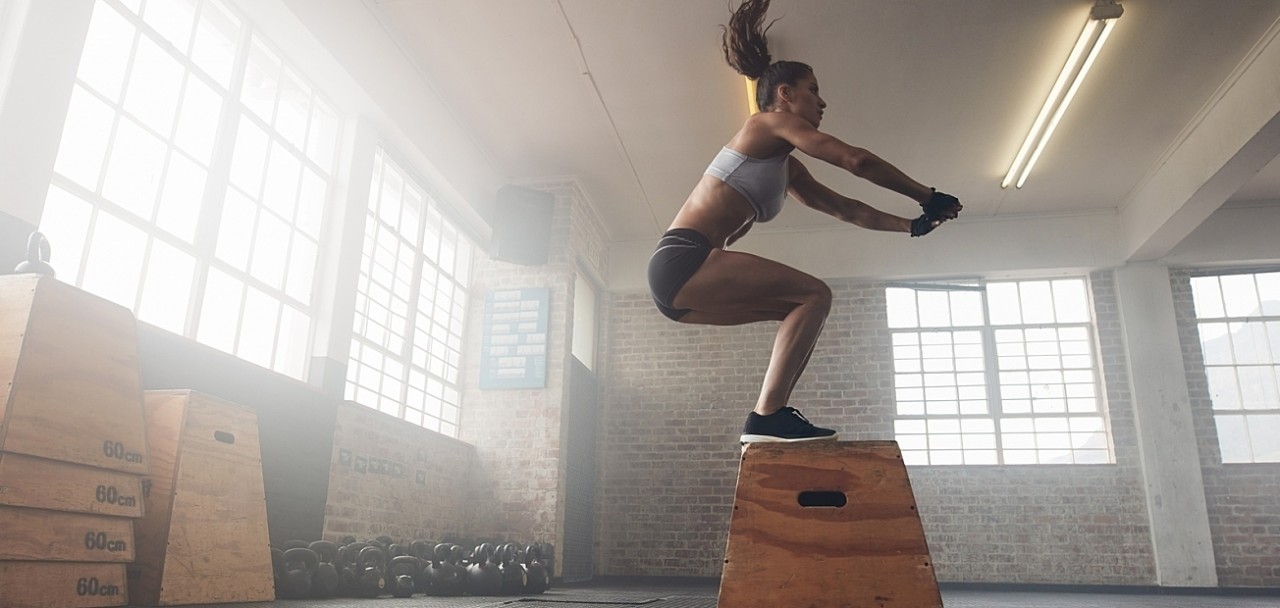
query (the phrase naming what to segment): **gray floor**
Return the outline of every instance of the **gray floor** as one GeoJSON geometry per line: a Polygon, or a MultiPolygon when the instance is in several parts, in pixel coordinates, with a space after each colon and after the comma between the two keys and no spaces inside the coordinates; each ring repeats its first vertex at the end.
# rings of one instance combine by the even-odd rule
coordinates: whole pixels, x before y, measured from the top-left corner
{"type": "MultiPolygon", "coordinates": [[[[439,598],[422,596],[404,599],[386,597],[378,599],[279,600],[271,603],[225,604],[216,608],[357,608],[635,608],[715,608],[717,590],[714,583],[687,585],[634,584],[576,585],[557,588],[537,596],[439,598]]],[[[1244,596],[1113,593],[1016,592],[953,590],[943,590],[945,608],[1280,608],[1280,596],[1244,596]]]]}

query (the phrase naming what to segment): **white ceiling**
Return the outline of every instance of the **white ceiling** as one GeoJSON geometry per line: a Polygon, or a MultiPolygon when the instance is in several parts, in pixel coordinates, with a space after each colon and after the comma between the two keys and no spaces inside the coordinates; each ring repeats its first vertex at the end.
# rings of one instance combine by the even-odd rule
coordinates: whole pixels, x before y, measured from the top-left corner
{"type": "MultiPolygon", "coordinates": [[[[1093,5],[1092,0],[774,0],[770,16],[780,18],[769,33],[774,59],[801,59],[814,67],[828,106],[822,129],[888,159],[920,181],[961,196],[967,217],[1020,214],[1057,214],[1119,209],[1180,140],[1187,128],[1280,15],[1280,0],[1123,0],[1125,14],[1024,189],[1001,190],[998,184],[1093,5]]],[[[730,138],[746,116],[743,80],[723,63],[719,31],[730,10],[725,0],[366,0],[462,123],[501,177],[511,180],[565,176],[577,177],[615,241],[650,240],[666,227],[716,150],[730,138]]],[[[897,214],[913,214],[913,203],[811,160],[815,175],[839,191],[897,214]]],[[[1280,161],[1273,162],[1234,197],[1243,200],[1280,199],[1280,161]]],[[[832,220],[794,204],[777,220],[757,231],[809,228],[832,220]]]]}

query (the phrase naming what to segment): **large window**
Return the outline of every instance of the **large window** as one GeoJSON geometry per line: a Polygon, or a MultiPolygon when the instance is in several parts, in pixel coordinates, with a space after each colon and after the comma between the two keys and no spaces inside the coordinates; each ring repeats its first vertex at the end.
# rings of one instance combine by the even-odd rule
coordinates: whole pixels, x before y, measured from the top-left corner
{"type": "Polygon", "coordinates": [[[461,352],[473,245],[442,214],[433,198],[381,149],[376,152],[373,179],[370,194],[356,303],[346,395],[351,400],[450,436],[457,436],[459,417],[461,352]]]}
{"type": "Polygon", "coordinates": [[[892,333],[896,405],[895,434],[907,463],[936,465],[1069,464],[1113,462],[1099,387],[1087,285],[1084,279],[1067,279],[894,286],[887,289],[888,320],[892,333]]]}
{"type": "Polygon", "coordinates": [[[300,379],[305,375],[313,317],[312,289],[323,214],[329,191],[339,133],[337,113],[251,26],[217,0],[96,0],[40,227],[53,243],[58,277],[133,309],[142,320],[300,379]]]}
{"type": "Polygon", "coordinates": [[[1192,277],[1191,283],[1205,368],[1223,463],[1280,462],[1280,312],[1280,272],[1192,277]]]}

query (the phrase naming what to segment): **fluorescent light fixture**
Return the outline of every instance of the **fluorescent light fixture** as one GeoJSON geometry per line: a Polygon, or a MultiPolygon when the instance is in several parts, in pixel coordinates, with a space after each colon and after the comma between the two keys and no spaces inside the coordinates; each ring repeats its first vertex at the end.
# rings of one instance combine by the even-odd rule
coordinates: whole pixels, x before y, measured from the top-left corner
{"type": "Polygon", "coordinates": [[[1114,0],[1098,0],[1066,63],[1050,91],[1049,95],[1001,184],[1001,188],[1006,188],[1017,179],[1016,187],[1021,189],[1043,150],[1111,32],[1124,9],[1114,0]]]}
{"type": "Polygon", "coordinates": [[[747,103],[749,115],[752,115],[760,111],[757,105],[756,99],[757,89],[757,83],[754,79],[744,76],[747,96],[747,103]]]}

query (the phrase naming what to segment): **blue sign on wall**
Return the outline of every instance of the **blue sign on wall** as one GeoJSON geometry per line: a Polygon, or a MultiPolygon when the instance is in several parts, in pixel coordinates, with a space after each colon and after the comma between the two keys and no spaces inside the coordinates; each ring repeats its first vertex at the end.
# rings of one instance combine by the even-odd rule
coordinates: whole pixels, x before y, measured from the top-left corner
{"type": "Polygon", "coordinates": [[[544,388],[546,384],[550,288],[523,289],[490,291],[486,297],[483,320],[483,337],[479,383],[480,389],[544,388]]]}

